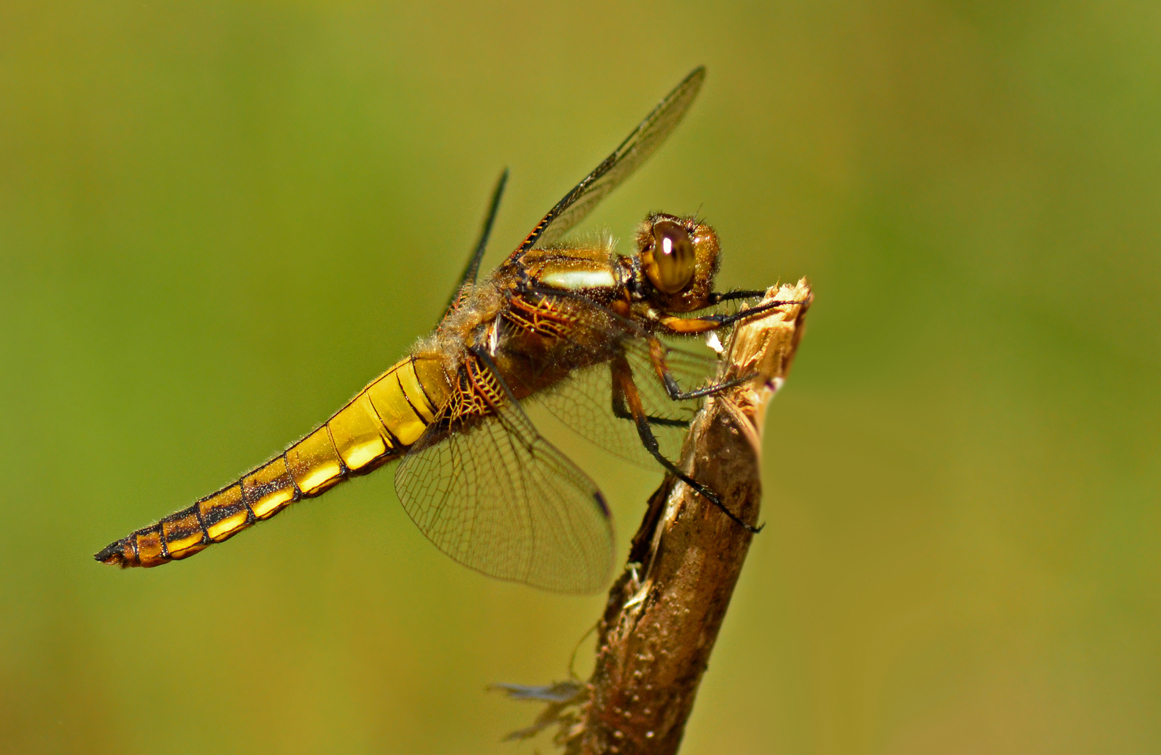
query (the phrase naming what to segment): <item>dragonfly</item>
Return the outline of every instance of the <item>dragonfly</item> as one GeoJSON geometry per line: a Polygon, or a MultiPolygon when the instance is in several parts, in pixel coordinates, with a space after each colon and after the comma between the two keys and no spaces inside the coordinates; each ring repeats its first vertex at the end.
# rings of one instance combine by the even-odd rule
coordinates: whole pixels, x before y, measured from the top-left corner
{"type": "Polygon", "coordinates": [[[592,593],[608,584],[613,564],[614,537],[608,502],[592,479],[539,433],[524,408],[536,401],[584,437],[632,461],[663,468],[693,488],[739,525],[755,530],[728,510],[714,491],[682,472],[673,460],[700,400],[740,381],[714,382],[718,357],[710,349],[694,350],[680,345],[783,303],[751,304],[762,291],[713,291],[721,247],[715,230],[695,217],[652,213],[637,228],[635,254],[620,256],[609,236],[586,242],[564,242],[562,237],[657,150],[686,114],[706,78],[701,66],[681,81],[607,158],[556,203],[492,275],[480,282],[478,274],[508,175],[505,170],[494,189],[478,241],[435,330],[316,429],[241,478],[189,506],[110,544],[94,556],[99,562],[126,567],[154,567],[191,556],[334,486],[398,460],[394,483],[399,500],[419,529],[440,549],[460,563],[492,577],[559,592],[592,593]]]}

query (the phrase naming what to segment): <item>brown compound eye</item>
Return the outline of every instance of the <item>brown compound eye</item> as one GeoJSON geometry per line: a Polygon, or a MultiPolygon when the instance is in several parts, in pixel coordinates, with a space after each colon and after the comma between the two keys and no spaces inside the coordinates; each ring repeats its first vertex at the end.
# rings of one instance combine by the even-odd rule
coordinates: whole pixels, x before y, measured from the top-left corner
{"type": "Polygon", "coordinates": [[[645,272],[651,283],[663,293],[672,294],[681,291],[689,282],[693,276],[695,268],[695,252],[688,232],[683,226],[671,221],[661,221],[654,225],[652,231],[654,241],[652,250],[644,255],[645,272]]]}

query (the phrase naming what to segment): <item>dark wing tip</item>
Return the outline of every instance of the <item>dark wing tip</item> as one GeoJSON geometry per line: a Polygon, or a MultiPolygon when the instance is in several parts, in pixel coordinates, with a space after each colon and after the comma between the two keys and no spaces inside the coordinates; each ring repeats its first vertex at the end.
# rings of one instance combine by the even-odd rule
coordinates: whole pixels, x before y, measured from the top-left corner
{"type": "Polygon", "coordinates": [[[673,94],[684,89],[692,87],[695,91],[699,91],[704,81],[706,74],[706,67],[703,65],[699,65],[690,72],[674,90],[673,94]]]}
{"type": "Polygon", "coordinates": [[[606,517],[610,517],[611,513],[607,503],[602,493],[598,490],[593,492],[593,497],[599,509],[603,512],[606,517]]]}

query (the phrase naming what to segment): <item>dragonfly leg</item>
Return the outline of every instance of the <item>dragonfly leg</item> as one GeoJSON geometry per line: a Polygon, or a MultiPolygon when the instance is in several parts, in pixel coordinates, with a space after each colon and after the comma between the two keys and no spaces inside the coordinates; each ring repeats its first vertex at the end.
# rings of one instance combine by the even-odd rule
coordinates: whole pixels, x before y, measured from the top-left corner
{"type": "MultiPolygon", "coordinates": [[[[614,377],[612,384],[612,414],[619,419],[628,420],[635,420],[633,413],[628,409],[624,393],[617,379],[614,377]]],[[[676,427],[688,427],[688,421],[673,418],[659,417],[646,414],[645,419],[652,425],[676,427]]]]}
{"type": "MultiPolygon", "coordinates": [[[[650,358],[657,375],[665,387],[670,400],[680,401],[693,399],[716,394],[731,387],[747,382],[751,379],[753,375],[746,375],[730,380],[712,384],[701,388],[688,391],[683,391],[670,371],[665,357],[666,347],[659,339],[654,338],[650,339],[650,358]]],[[[614,378],[614,385],[618,382],[614,378]]]]}
{"type": "Polygon", "coordinates": [[[742,299],[756,299],[764,297],[767,292],[760,290],[737,290],[733,291],[720,293],[712,293],[709,297],[709,302],[710,306],[726,301],[742,299]]]}
{"type": "MultiPolygon", "coordinates": [[[[661,327],[670,335],[689,335],[698,334],[718,329],[755,315],[761,314],[780,306],[792,304],[803,304],[804,302],[796,300],[781,301],[775,300],[743,309],[733,314],[721,314],[692,318],[684,318],[673,316],[660,318],[661,327]]],[[[724,293],[721,300],[728,298],[747,298],[745,297],[734,297],[724,293]]],[[[737,292],[743,294],[749,294],[753,292],[737,292]]]]}
{"type": "Polygon", "coordinates": [[[674,463],[661,454],[658,442],[651,429],[649,418],[645,413],[642,401],[627,361],[623,357],[614,360],[612,365],[614,385],[623,398],[624,405],[635,422],[639,437],[646,450],[670,473],[688,485],[733,521],[752,533],[761,532],[762,526],[755,527],[745,522],[726,507],[716,493],[680,470],[674,463]]]}

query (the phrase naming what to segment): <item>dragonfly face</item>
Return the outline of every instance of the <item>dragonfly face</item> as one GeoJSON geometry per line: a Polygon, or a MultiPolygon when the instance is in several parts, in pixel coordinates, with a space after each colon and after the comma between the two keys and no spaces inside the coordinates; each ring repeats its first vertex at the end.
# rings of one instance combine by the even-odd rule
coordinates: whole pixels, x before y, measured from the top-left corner
{"type": "Polygon", "coordinates": [[[402,505],[427,537],[456,560],[491,576],[564,592],[592,592],[605,586],[612,566],[613,538],[608,509],[594,482],[538,433],[522,409],[525,402],[539,401],[581,435],[631,460],[665,467],[721,507],[714,493],[679,471],[672,460],[700,399],[725,387],[711,382],[717,365],[712,355],[680,349],[671,341],[725,327],[761,308],[688,316],[731,299],[746,299],[762,292],[713,293],[720,243],[711,227],[694,219],[654,213],[639,226],[634,255],[620,257],[607,240],[586,245],[561,243],[560,238],[650,155],[677,125],[700,89],[705,69],[698,68],[679,84],[607,159],[558,202],[492,276],[477,284],[477,273],[507,174],[499,182],[480,238],[437,330],[314,431],[234,483],[153,524],[112,543],[95,556],[106,564],[149,567],[188,557],[345,480],[400,459],[394,483],[402,505]]]}

